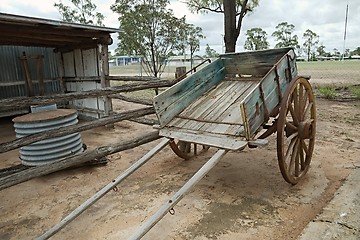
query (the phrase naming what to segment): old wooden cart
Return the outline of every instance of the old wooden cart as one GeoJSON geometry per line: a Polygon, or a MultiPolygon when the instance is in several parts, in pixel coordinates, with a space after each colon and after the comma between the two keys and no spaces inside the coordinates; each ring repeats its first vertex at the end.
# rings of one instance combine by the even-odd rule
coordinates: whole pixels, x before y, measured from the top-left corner
{"type": "MultiPolygon", "coordinates": [[[[136,232],[130,239],[138,239],[145,235],[167,212],[171,213],[174,205],[220,160],[223,155],[232,150],[238,151],[243,149],[247,146],[256,147],[267,143],[265,138],[277,131],[277,149],[278,161],[282,175],[286,181],[295,185],[308,171],[314,146],[316,125],[315,106],[312,89],[306,77],[298,77],[294,51],[290,48],[228,54],[222,55],[216,60],[194,74],[184,79],[154,98],[154,106],[160,123],[158,127],[160,135],[166,138],[142,158],[111,183],[105,187],[61,222],[70,221],[82,212],[86,208],[123,180],[163,148],[169,144],[175,153],[182,158],[187,159],[203,150],[209,147],[215,147],[219,149],[205,165],[136,232]]],[[[48,232],[55,232],[62,228],[60,223],[48,232]]]]}

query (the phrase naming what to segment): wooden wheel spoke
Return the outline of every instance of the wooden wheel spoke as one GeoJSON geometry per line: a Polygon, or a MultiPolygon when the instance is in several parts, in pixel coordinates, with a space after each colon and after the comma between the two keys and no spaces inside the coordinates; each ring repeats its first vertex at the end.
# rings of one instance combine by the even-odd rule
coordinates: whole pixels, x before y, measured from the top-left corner
{"type": "Polygon", "coordinates": [[[302,113],[303,105],[303,97],[304,99],[303,87],[300,83],[299,86],[299,101],[298,106],[299,104],[298,108],[299,106],[299,119],[301,122],[302,118],[302,115],[303,111],[302,113]]]}
{"type": "Polygon", "coordinates": [[[293,130],[296,131],[298,130],[298,128],[290,122],[288,121],[286,121],[286,127],[288,127],[293,130]]]}
{"type": "Polygon", "coordinates": [[[302,116],[302,120],[304,120],[306,116],[305,109],[307,105],[308,97],[308,96],[305,91],[305,94],[303,98],[301,110],[302,116]]]}
{"type": "Polygon", "coordinates": [[[294,109],[295,114],[298,120],[300,120],[299,117],[299,112],[300,108],[299,103],[298,86],[297,86],[294,91],[293,93],[294,109]]]}
{"type": "Polygon", "coordinates": [[[293,154],[294,146],[297,140],[297,139],[292,138],[290,143],[286,152],[285,159],[285,163],[286,161],[289,157],[290,156],[293,154]]]}
{"type": "Polygon", "coordinates": [[[288,107],[289,110],[293,119],[295,124],[298,125],[299,125],[299,121],[297,115],[296,117],[296,113],[291,103],[290,103],[288,107]]]}
{"type": "Polygon", "coordinates": [[[300,141],[297,141],[297,143],[295,147],[296,147],[295,162],[295,177],[299,177],[300,173],[300,153],[299,149],[300,141]]]}
{"type": "Polygon", "coordinates": [[[296,137],[298,136],[298,132],[296,132],[294,133],[287,138],[287,142],[291,141],[296,137]]]}
{"type": "Polygon", "coordinates": [[[311,155],[310,154],[309,150],[306,144],[304,139],[302,139],[301,142],[302,143],[301,146],[304,151],[306,155],[307,156],[311,155]]]}
{"type": "MultiPolygon", "coordinates": [[[[297,152],[298,141],[297,140],[299,139],[294,139],[294,144],[291,149],[292,149],[291,159],[288,167],[288,172],[292,173],[291,172],[291,169],[295,168],[294,167],[294,165],[296,170],[297,165],[295,161],[296,161],[297,155],[298,150],[297,152]]],[[[289,147],[290,149],[290,146],[289,147]]]]}
{"type": "Polygon", "coordinates": [[[303,145],[303,140],[301,140],[299,146],[300,160],[301,170],[302,172],[305,168],[306,167],[305,162],[304,154],[303,145]]]}
{"type": "Polygon", "coordinates": [[[309,103],[304,112],[304,120],[306,120],[310,110],[312,108],[313,104],[314,103],[310,102],[309,103]]]}

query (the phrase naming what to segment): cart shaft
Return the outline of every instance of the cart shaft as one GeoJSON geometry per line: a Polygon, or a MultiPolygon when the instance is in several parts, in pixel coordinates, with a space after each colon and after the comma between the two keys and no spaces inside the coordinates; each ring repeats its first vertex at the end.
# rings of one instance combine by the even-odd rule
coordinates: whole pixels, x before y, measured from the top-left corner
{"type": "Polygon", "coordinates": [[[195,173],[191,179],[176,193],[164,205],[142,226],[128,239],[135,240],[142,238],[152,227],[154,227],[156,223],[160,221],[166,214],[168,212],[189,192],[191,188],[195,185],[214,167],[227,152],[227,150],[221,149],[214,154],[206,164],[201,167],[199,171],[195,173]]]}
{"type": "Polygon", "coordinates": [[[167,145],[170,139],[164,139],[156,146],[145,155],[132,165],[120,175],[90,198],[87,200],[57,224],[55,225],[42,235],[37,240],[47,239],[54,235],[88,208],[108,192],[115,187],[126,178],[129,176],[149,160],[157,153],[167,145]]]}

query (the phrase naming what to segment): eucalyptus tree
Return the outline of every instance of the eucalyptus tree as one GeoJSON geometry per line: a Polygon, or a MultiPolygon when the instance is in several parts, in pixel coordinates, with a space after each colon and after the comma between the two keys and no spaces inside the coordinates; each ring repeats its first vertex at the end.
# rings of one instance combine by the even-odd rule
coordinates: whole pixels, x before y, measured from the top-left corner
{"type": "Polygon", "coordinates": [[[189,24],[188,28],[188,32],[187,35],[188,35],[186,43],[189,48],[190,52],[191,66],[192,69],[193,65],[193,57],[194,53],[200,50],[200,39],[204,39],[205,37],[206,36],[202,34],[202,29],[201,27],[197,27],[192,24],[189,24]]]}
{"type": "Polygon", "coordinates": [[[275,48],[288,47],[292,47],[296,49],[300,48],[298,41],[298,37],[297,35],[293,35],[295,28],[296,27],[292,24],[287,23],[289,22],[281,22],[276,26],[276,30],[272,33],[272,36],[276,39],[277,43],[276,42],[275,48]]]}
{"type": "Polygon", "coordinates": [[[142,64],[147,74],[156,77],[160,77],[166,65],[166,60],[172,53],[184,51],[189,32],[189,25],[185,21],[185,16],[180,18],[175,17],[173,11],[167,8],[169,1],[165,0],[116,0],[110,9],[119,14],[119,21],[122,32],[119,33],[118,40],[119,38],[117,51],[129,55],[136,55],[142,57],[142,64]]]}
{"type": "Polygon", "coordinates": [[[208,45],[210,44],[206,44],[205,53],[204,57],[209,58],[214,58],[219,56],[220,55],[216,52],[217,51],[213,49],[208,45]]]}
{"type": "Polygon", "coordinates": [[[224,15],[224,34],[225,52],[235,52],[236,47],[236,43],[238,39],[242,25],[243,20],[246,15],[254,10],[259,4],[259,0],[186,0],[187,5],[192,12],[201,13],[207,13],[209,12],[220,13],[224,15]]]}
{"type": "Polygon", "coordinates": [[[310,56],[312,56],[312,60],[313,58],[314,60],[315,56],[316,47],[319,42],[319,35],[309,29],[308,29],[304,32],[303,37],[304,41],[303,46],[305,54],[306,53],[308,62],[310,60],[310,56]]]}
{"type": "Polygon", "coordinates": [[[268,49],[269,47],[269,43],[267,40],[267,33],[261,28],[252,28],[248,30],[247,29],[246,35],[247,37],[245,41],[244,48],[247,50],[257,50],[268,49]]]}
{"type": "Polygon", "coordinates": [[[61,16],[63,21],[77,23],[93,25],[104,26],[103,22],[104,18],[104,15],[99,12],[95,12],[97,7],[91,0],[70,0],[72,6],[64,5],[61,0],[60,1],[59,3],[54,3],[54,8],[55,6],[58,10],[61,16]]]}

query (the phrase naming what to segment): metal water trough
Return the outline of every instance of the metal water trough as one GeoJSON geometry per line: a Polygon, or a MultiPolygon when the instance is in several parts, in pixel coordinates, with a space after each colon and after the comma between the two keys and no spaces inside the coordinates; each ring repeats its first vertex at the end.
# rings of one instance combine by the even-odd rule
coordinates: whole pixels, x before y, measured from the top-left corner
{"type": "MultiPolygon", "coordinates": [[[[20,158],[23,164],[29,166],[36,166],[50,163],[53,161],[70,155],[79,153],[83,151],[83,146],[80,134],[78,133],[69,134],[69,135],[48,139],[46,139],[20,148],[20,158]]],[[[70,126],[75,124],[78,122],[77,115],[77,111],[73,109],[58,109],[52,106],[48,107],[32,108],[32,113],[17,117],[13,119],[17,139],[19,138],[44,131],[61,127],[70,126]]]]}

